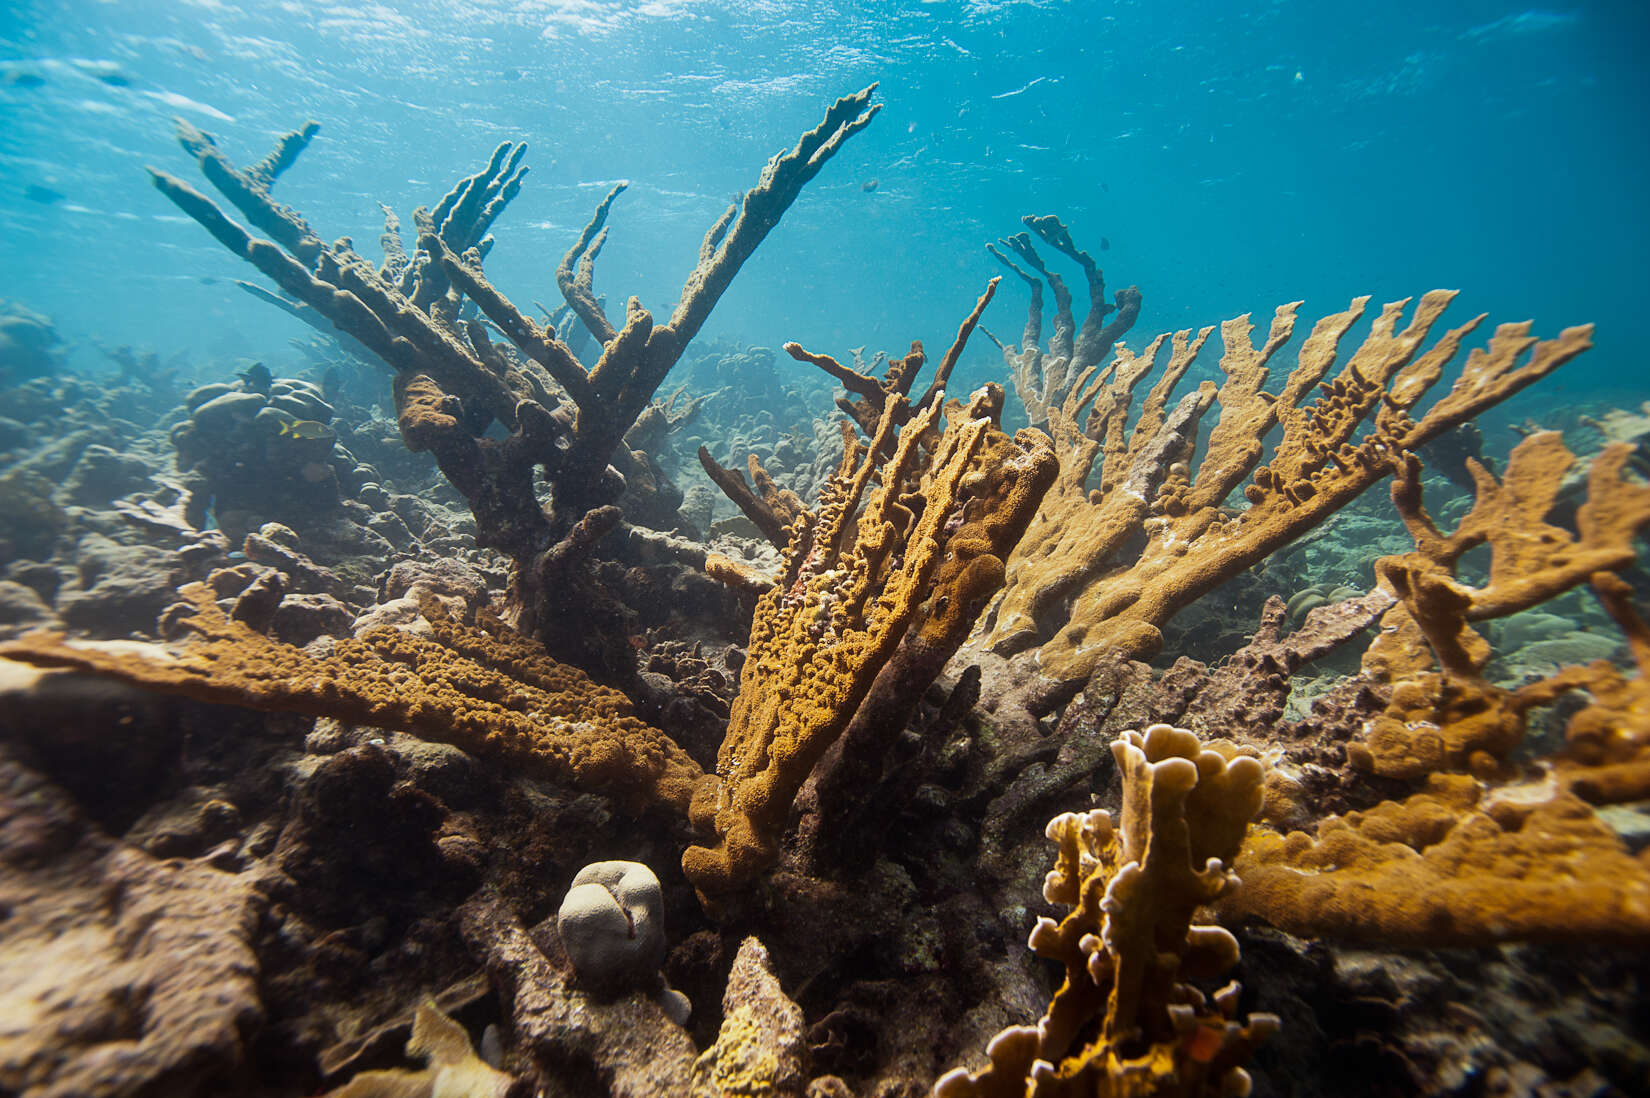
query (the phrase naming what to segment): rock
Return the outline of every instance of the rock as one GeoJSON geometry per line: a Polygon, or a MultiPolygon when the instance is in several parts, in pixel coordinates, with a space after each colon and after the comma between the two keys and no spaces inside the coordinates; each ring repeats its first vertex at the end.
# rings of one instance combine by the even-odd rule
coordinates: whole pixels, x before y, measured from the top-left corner
{"type": "Polygon", "coordinates": [[[323,400],[311,394],[300,392],[274,393],[269,400],[269,406],[287,413],[292,417],[302,420],[314,420],[324,424],[329,423],[335,416],[335,410],[323,400]]]}
{"type": "Polygon", "coordinates": [[[91,445],[84,450],[64,485],[62,498],[80,506],[94,506],[106,504],[118,497],[140,489],[149,484],[150,464],[140,457],[121,453],[103,445],[91,445]]]}
{"type": "Polygon", "coordinates": [[[257,1032],[263,1013],[258,994],[258,962],[249,943],[259,918],[259,900],[249,879],[185,861],[158,861],[134,847],[113,841],[80,816],[59,790],[6,757],[0,757],[0,907],[7,915],[0,936],[0,1075],[7,1093],[105,1098],[158,1094],[185,1095],[234,1089],[234,1071],[247,1055],[242,1036],[257,1032]]]}
{"type": "Polygon", "coordinates": [[[207,401],[193,410],[192,420],[197,430],[208,433],[232,432],[253,419],[265,405],[265,399],[261,394],[230,391],[207,401]]]}
{"type": "Polygon", "coordinates": [[[752,935],[743,940],[730,973],[723,1001],[724,1019],[716,1042],[693,1063],[690,1098],[801,1098],[807,1081],[808,1046],[802,1011],[781,989],[766,948],[752,935]]]}
{"type": "Polygon", "coordinates": [[[484,605],[488,599],[487,581],[480,572],[461,561],[450,557],[400,561],[392,567],[385,582],[384,597],[389,600],[426,593],[444,599],[456,600],[460,611],[469,610],[484,605]]]}
{"type": "Polygon", "coordinates": [[[390,505],[390,496],[380,484],[370,481],[362,484],[356,493],[356,497],[363,503],[370,507],[382,511],[390,505]]]}
{"type": "MultiPolygon", "coordinates": [[[[264,632],[268,629],[283,598],[286,581],[284,574],[273,568],[266,568],[245,587],[235,599],[230,615],[233,620],[240,622],[256,632],[264,632]]],[[[221,577],[223,569],[213,574],[221,577]]]]}
{"type": "Polygon", "coordinates": [[[273,633],[281,641],[301,647],[324,635],[342,637],[350,635],[354,615],[346,605],[331,595],[323,593],[288,594],[275,610],[273,621],[273,633]]]}
{"type": "Polygon", "coordinates": [[[144,545],[123,546],[95,533],[81,539],[76,575],[57,597],[57,611],[68,627],[112,635],[131,633],[153,634],[161,611],[174,599],[177,584],[184,578],[177,555],[167,550],[144,545]]]}
{"type": "Polygon", "coordinates": [[[14,636],[31,629],[57,627],[61,624],[52,610],[35,590],[18,582],[10,580],[0,580],[0,636],[14,636]]]}
{"type": "Polygon", "coordinates": [[[483,888],[459,909],[459,924],[466,943],[492,973],[509,973],[500,994],[511,1029],[520,1046],[540,1062],[567,1066],[565,1072],[541,1077],[549,1096],[573,1098],[593,1094],[640,1096],[687,1094],[688,1073],[696,1053],[690,1036],[667,1017],[663,1007],[646,993],[635,992],[610,1000],[599,999],[567,984],[562,968],[550,962],[492,888],[483,888]]]}
{"type": "Polygon", "coordinates": [[[301,542],[300,536],[290,527],[280,523],[270,522],[262,525],[257,532],[260,536],[277,545],[290,550],[299,551],[301,542]]]}
{"type": "Polygon", "coordinates": [[[184,400],[185,408],[192,413],[209,402],[225,394],[241,392],[235,385],[222,383],[213,383],[198,387],[186,396],[184,400]]]}

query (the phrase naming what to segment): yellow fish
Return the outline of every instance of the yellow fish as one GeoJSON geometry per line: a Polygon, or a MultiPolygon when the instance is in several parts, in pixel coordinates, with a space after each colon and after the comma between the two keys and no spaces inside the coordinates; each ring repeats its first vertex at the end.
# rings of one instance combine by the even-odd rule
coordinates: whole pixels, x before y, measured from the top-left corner
{"type": "Polygon", "coordinates": [[[326,439],[334,437],[334,433],[324,424],[316,420],[304,419],[283,420],[280,433],[282,437],[305,440],[326,439]]]}

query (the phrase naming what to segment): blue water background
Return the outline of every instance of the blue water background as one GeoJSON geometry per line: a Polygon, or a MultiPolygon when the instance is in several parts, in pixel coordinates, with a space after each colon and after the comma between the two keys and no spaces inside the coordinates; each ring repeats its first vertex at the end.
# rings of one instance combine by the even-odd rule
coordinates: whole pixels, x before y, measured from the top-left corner
{"type": "MultiPolygon", "coordinates": [[[[307,329],[223,280],[257,277],[151,189],[143,165],[155,164],[206,187],[170,134],[175,114],[213,133],[237,162],[260,159],[278,134],[313,117],[321,134],[275,190],[328,239],[347,234],[376,260],[380,199],[406,215],[482,164],[497,141],[527,139],[532,175],[500,223],[488,271],[520,303],[554,299],[553,267],[612,180],[629,178],[596,279],[615,304],[632,292],[660,312],[675,300],[706,226],[836,96],[880,80],[884,114],[817,178],[738,279],[706,331],[753,343],[902,349],[913,336],[943,346],[995,267],[982,244],[1019,228],[1019,214],[1059,212],[1116,286],[1138,283],[1147,303],[1134,339],[1252,311],[1262,326],[1275,304],[1305,298],[1310,319],[1368,293],[1381,302],[1444,286],[1465,291],[1450,318],[1535,319],[1538,335],[1596,320],[1599,346],[1525,402],[1526,413],[1589,396],[1636,403],[1650,395],[1641,273],[1650,242],[1650,7],[1642,3],[1274,3],[880,3],[535,0],[348,4],[153,0],[7,0],[0,16],[0,294],[53,316],[83,370],[104,368],[91,341],[189,353],[199,373],[226,374],[234,356],[297,364],[285,341],[307,329]]],[[[1026,294],[1011,278],[986,320],[1001,336],[1018,337],[1026,294]]],[[[976,340],[964,376],[972,382],[1000,372],[990,345],[976,340]]]]}

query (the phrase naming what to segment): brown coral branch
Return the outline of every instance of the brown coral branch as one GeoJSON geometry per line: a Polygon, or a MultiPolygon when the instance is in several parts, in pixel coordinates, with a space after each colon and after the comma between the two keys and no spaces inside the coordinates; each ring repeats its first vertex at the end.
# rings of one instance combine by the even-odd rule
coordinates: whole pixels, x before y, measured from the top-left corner
{"type": "MultiPolygon", "coordinates": [[[[952,405],[945,434],[937,434],[940,400],[913,414],[903,393],[891,393],[868,445],[849,445],[841,470],[826,487],[812,523],[794,525],[785,582],[759,600],[741,683],[718,759],[716,784],[703,789],[692,805],[697,828],[716,835],[715,845],[690,847],[683,868],[707,905],[716,908],[777,855],[777,840],[802,783],[861,708],[883,670],[914,632],[939,645],[962,635],[1001,579],[1001,563],[992,551],[1007,551],[1005,531],[1021,529],[1053,475],[1052,453],[1040,435],[1028,434],[1011,443],[981,411],[1001,407],[987,394],[965,409],[952,405]],[[924,445],[931,431],[939,443],[924,445]]],[[[902,701],[911,705],[927,683],[907,680],[902,701]]]]}
{"type": "Polygon", "coordinates": [[[1065,224],[1055,215],[1025,216],[1021,221],[1044,242],[1080,265],[1088,286],[1089,308],[1079,329],[1072,307],[1072,296],[1061,277],[1048,269],[1024,232],[986,246],[989,253],[1027,283],[1032,295],[1020,346],[1007,348],[1000,344],[1018,396],[1026,408],[1032,425],[1052,430],[1050,414],[1086,383],[1087,375],[1136,323],[1143,298],[1137,287],[1131,286],[1117,292],[1113,303],[1106,302],[1104,276],[1091,255],[1077,246],[1065,224]],[[1042,281],[1046,278],[1057,302],[1054,329],[1046,351],[1040,347],[1043,311],[1042,281]],[[1030,273],[1003,254],[1006,249],[1018,255],[1036,274],[1030,273]]]}
{"type": "MultiPolygon", "coordinates": [[[[1407,328],[1396,330],[1406,301],[1384,307],[1365,338],[1313,401],[1304,401],[1334,366],[1342,339],[1363,312],[1367,298],[1318,322],[1297,356],[1297,365],[1275,394],[1267,388],[1270,360],[1294,333],[1295,304],[1277,309],[1266,341],[1257,348],[1246,316],[1222,325],[1224,383],[1196,401],[1221,408],[1201,460],[1193,469],[1191,445],[1199,412],[1183,397],[1176,414],[1161,422],[1169,385],[1156,386],[1134,430],[1125,432],[1132,391],[1142,375],[1138,358],[1121,351],[1107,374],[1081,380],[1079,400],[1093,398],[1094,410],[1080,435],[1069,402],[1052,426],[1068,468],[1009,565],[1011,578],[985,646],[1005,657],[1035,646],[1035,668],[1015,702],[1036,713],[1070,695],[1109,649],[1145,657],[1161,645],[1161,627],[1181,608],[1316,526],[1392,469],[1394,457],[1525,386],[1590,347],[1590,328],[1569,328],[1552,342],[1524,340],[1527,325],[1502,326],[1487,350],[1474,352],[1451,389],[1418,422],[1409,415],[1478,320],[1444,334],[1424,355],[1419,351],[1453,293],[1436,291],[1422,297],[1407,328]],[[1085,481],[1095,455],[1096,439],[1103,439],[1106,459],[1097,489],[1085,481]],[[1269,462],[1262,465],[1263,437],[1277,424],[1284,430],[1269,462]],[[1228,510],[1227,497],[1250,474],[1243,511],[1228,510]],[[1373,416],[1373,429],[1352,443],[1373,416]]],[[[1183,372],[1203,340],[1180,333],[1166,375],[1183,372]]]]}
{"type": "Polygon", "coordinates": [[[336,642],[330,655],[321,658],[270,639],[225,616],[207,586],[195,583],[179,590],[189,609],[179,622],[193,637],[182,654],[138,654],[70,642],[55,633],[36,633],[0,646],[0,657],[39,666],[87,671],[142,687],[214,703],[335,718],[343,722],[404,730],[546,778],[610,791],[636,806],[660,805],[684,812],[703,771],[669,737],[636,718],[625,695],[592,683],[581,671],[550,659],[535,642],[492,621],[469,627],[451,619],[432,601],[423,606],[429,637],[381,626],[336,642]]]}
{"type": "Polygon", "coordinates": [[[797,496],[788,490],[781,492],[762,467],[756,455],[748,455],[748,466],[752,480],[763,493],[759,497],[739,471],[719,465],[705,446],[698,449],[698,458],[707,475],[773,545],[783,550],[790,542],[789,527],[805,509],[797,496]]]}
{"type": "Polygon", "coordinates": [[[1630,586],[1616,573],[1633,565],[1638,532],[1650,527],[1650,487],[1623,476],[1624,448],[1606,447],[1589,468],[1589,492],[1573,531],[1548,522],[1573,458],[1556,433],[1540,432],[1519,443],[1499,480],[1473,462],[1477,500],[1452,533],[1443,534],[1422,507],[1418,462],[1405,455],[1392,494],[1417,544],[1414,552],[1379,560],[1377,594],[1397,597],[1363,663],[1367,678],[1387,680],[1385,708],[1362,721],[1363,736],[1345,749],[1352,765],[1387,779],[1427,781],[1421,793],[1321,822],[1314,834],[1255,832],[1238,864],[1247,887],[1220,906],[1227,916],[1254,915],[1293,933],[1433,947],[1513,940],[1643,941],[1650,937],[1650,859],[1632,852],[1590,806],[1650,797],[1650,633],[1632,603],[1630,586]],[[1639,672],[1633,677],[1604,661],[1566,668],[1511,689],[1482,677],[1492,651],[1470,624],[1523,611],[1583,582],[1589,582],[1625,635],[1639,672]],[[1567,717],[1564,750],[1544,763],[1509,763],[1525,739],[1531,714],[1573,691],[1587,699],[1567,717]],[[1455,575],[1462,556],[1479,545],[1491,550],[1487,581],[1475,587],[1455,575]]]}
{"type": "Polygon", "coordinates": [[[1262,799],[1262,768],[1257,759],[1205,750],[1193,733],[1159,724],[1143,732],[1127,731],[1111,746],[1122,778],[1122,808],[1116,821],[1105,810],[1062,814],[1049,822],[1046,836],[1060,848],[1043,887],[1046,901],[1072,908],[1059,923],[1040,917],[1028,940],[1033,952],[1063,964],[1066,976],[1037,1025],[1010,1027],[991,1041],[988,1065],[977,1074],[956,1068],[937,1083],[934,1098],[1054,1098],[1059,1095],[1181,1095],[1196,1098],[1248,1093],[1249,1079],[1242,1066],[1253,1047],[1280,1027],[1276,1016],[1254,1013],[1245,1024],[1236,1020],[1238,989],[1234,983],[1209,996],[1197,986],[1220,977],[1239,959],[1237,941],[1221,927],[1194,925],[1197,909],[1238,889],[1238,878],[1227,870],[1262,799]]]}
{"type": "Polygon", "coordinates": [[[669,323],[660,325],[633,298],[617,331],[606,319],[591,283],[608,213],[622,186],[611,191],[557,270],[569,307],[603,343],[599,361],[587,371],[567,344],[517,309],[480,271],[491,242],[486,231],[522,186],[525,146],[501,143],[483,169],[456,184],[433,210],[414,211],[418,251],[409,258],[400,244],[399,225],[387,218],[385,263],[376,268],[356,254],[347,238],[326,246],[299,215],[272,199],[268,187],[313,134],[313,127],[284,139],[262,166],[246,172],[233,167],[207,135],[180,125],[180,139],[218,191],[274,241],[255,238],[199,191],[163,172],[150,169],[156,187],[229,249],[271,277],[282,290],[331,322],[416,385],[402,385],[401,421],[412,431],[408,445],[432,450],[477,515],[478,541],[511,555],[522,619],[546,624],[573,607],[568,590],[547,590],[539,581],[558,570],[536,567],[535,561],[593,510],[616,503],[630,486],[637,515],[674,511],[649,467],[624,448],[624,440],[742,265],[828,161],[877,115],[872,86],[836,101],[792,149],[770,159],[756,185],[711,228],[669,323]],[[472,315],[479,308],[515,346],[494,345],[472,315]],[[539,506],[535,471],[551,488],[548,508],[539,506]],[[494,419],[511,433],[503,440],[484,436],[494,419]]]}
{"type": "Polygon", "coordinates": [[[594,292],[593,283],[594,263],[605,242],[605,224],[612,204],[621,193],[628,188],[628,182],[622,181],[613,186],[599,204],[580,236],[563,258],[556,272],[557,285],[569,307],[601,345],[605,345],[614,338],[616,332],[594,292]]]}

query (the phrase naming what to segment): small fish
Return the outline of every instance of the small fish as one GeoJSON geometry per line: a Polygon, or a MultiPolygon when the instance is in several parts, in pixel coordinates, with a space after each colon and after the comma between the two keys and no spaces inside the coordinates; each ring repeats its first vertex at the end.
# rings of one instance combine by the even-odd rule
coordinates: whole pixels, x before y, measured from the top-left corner
{"type": "Polygon", "coordinates": [[[1109,193],[1109,183],[1102,181],[1101,186],[1104,193],[1109,193]]]}
{"type": "Polygon", "coordinates": [[[38,73],[27,71],[17,71],[7,75],[6,82],[16,87],[23,88],[35,88],[43,86],[46,82],[45,78],[38,73]]]}
{"type": "Polygon", "coordinates": [[[52,188],[36,184],[29,184],[24,191],[24,197],[30,201],[48,205],[54,204],[65,199],[65,194],[52,188]]]}
{"type": "Polygon", "coordinates": [[[879,180],[875,177],[862,183],[861,188],[862,192],[870,193],[876,191],[879,185],[879,180]]]}
{"type": "Polygon", "coordinates": [[[1109,251],[1111,246],[1108,238],[1103,236],[1100,241],[1100,250],[1105,251],[1109,251]]]}
{"type": "Polygon", "coordinates": [[[97,74],[94,78],[106,85],[114,87],[129,87],[133,83],[132,78],[123,73],[116,71],[110,71],[97,74]]]}
{"type": "Polygon", "coordinates": [[[279,436],[300,440],[314,440],[329,439],[336,436],[325,424],[315,420],[301,419],[283,420],[279,436]]]}
{"type": "Polygon", "coordinates": [[[272,374],[262,362],[255,362],[245,370],[238,372],[236,376],[241,380],[247,391],[268,394],[273,380],[272,374]]]}

